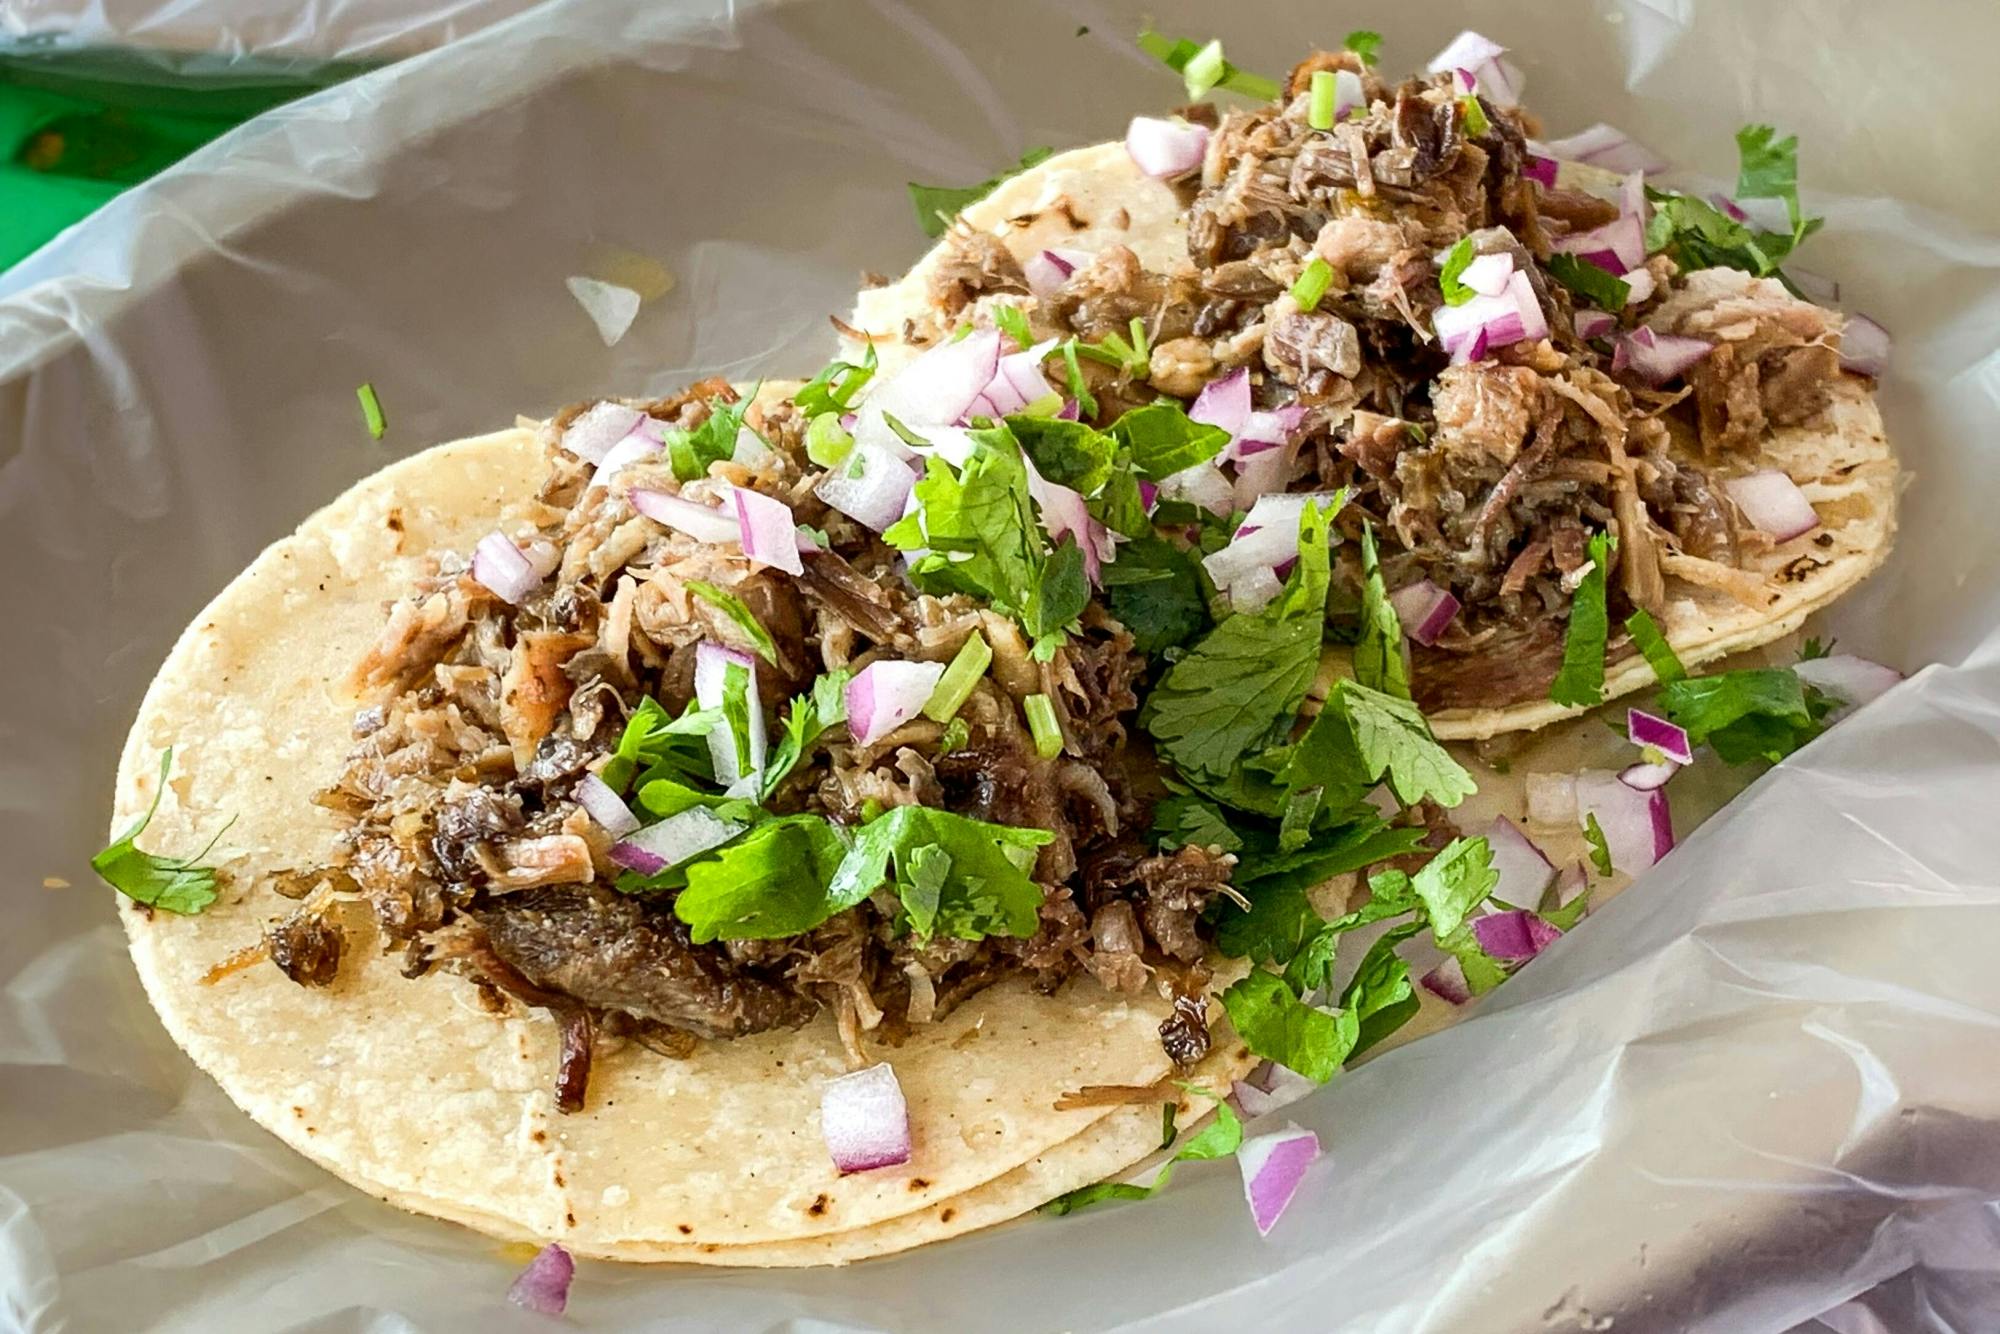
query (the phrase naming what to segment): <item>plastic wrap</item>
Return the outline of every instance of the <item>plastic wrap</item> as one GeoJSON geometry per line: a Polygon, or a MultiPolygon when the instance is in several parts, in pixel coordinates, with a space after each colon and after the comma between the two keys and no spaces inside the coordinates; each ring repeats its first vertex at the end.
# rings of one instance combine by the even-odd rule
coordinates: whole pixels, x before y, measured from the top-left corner
{"type": "MultiPolygon", "coordinates": [[[[897,271],[921,251],[901,182],[977,180],[1031,145],[1098,141],[1179,90],[1128,45],[1140,15],[1093,5],[842,3],[670,7],[633,1],[549,6],[482,26],[509,7],[269,6],[223,28],[217,50],[310,46],[331,57],[470,36],[265,116],[119,201],[0,279],[0,678],[9,684],[0,767],[8,910],[0,948],[0,1320],[27,1329],[537,1329],[500,1299],[518,1259],[473,1233],[396,1213],[335,1181],[254,1127],[167,1041],[137,987],[110,904],[85,864],[102,839],[114,755],[143,687],[183,623],[268,540],[390,458],[594,393],[659,391],[698,374],[806,374],[825,357],[860,270],[897,271]],[[608,350],[563,279],[641,261],[674,280],[608,350]],[[379,444],[363,433],[354,388],[376,385],[390,425],[379,444]],[[361,34],[314,41],[316,24],[362,14],[361,34]]],[[[1734,127],[1767,118],[1801,134],[1808,204],[1830,220],[1803,258],[1899,336],[1882,407],[1913,480],[1891,563],[1828,619],[1844,648],[1924,671],[1771,773],[1465,1022],[1350,1072],[1292,1111],[1328,1148],[1282,1225],[1259,1240],[1227,1162],[1186,1171],[1155,1201],[1022,1224],[847,1271],[732,1274],[581,1266],[569,1318],[582,1329],[1038,1329],[1733,1330],[1990,1329],[2000,1235],[2000,879],[1988,844],[2000,756],[2000,531],[1979,502],[1999,492],[2000,190],[1984,167],[2000,11],[1962,5],[1626,3],[1515,5],[1476,20],[1516,49],[1534,104],[1558,134],[1607,118],[1692,166],[1727,171],[1734,127]]],[[[1467,20],[1464,5],[1413,3],[1329,17],[1322,5],[1231,8],[1231,57],[1265,71],[1361,22],[1385,30],[1389,66],[1419,65],[1467,20]]],[[[161,32],[220,4],[102,5],[68,29],[77,41],[161,32]]],[[[1207,35],[1221,11],[1156,5],[1160,28],[1207,35]]]]}

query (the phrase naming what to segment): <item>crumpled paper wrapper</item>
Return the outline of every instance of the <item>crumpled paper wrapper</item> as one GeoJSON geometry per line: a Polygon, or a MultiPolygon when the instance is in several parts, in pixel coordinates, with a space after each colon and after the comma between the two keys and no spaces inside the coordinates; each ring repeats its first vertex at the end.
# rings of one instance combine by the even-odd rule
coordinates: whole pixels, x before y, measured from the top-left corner
{"type": "MultiPolygon", "coordinates": [[[[501,1300],[518,1259],[476,1235],[379,1206],[290,1154],[241,1115],[164,1037],[131,974],[107,892],[90,883],[119,738],[180,625],[263,546],[356,478],[407,452],[592,394],[660,391],[698,375],[804,374],[823,361],[861,269],[896,272],[921,251],[901,182],[978,180],[1028,147],[1115,138],[1129,114],[1178,102],[1176,82],[1129,46],[1141,15],[1092,4],[547,5],[309,6],[30,1],[0,31],[59,30],[66,44],[129,40],[334,60],[446,45],[261,118],[0,275],[0,531],[8,692],[0,766],[8,909],[0,943],[0,1321],[24,1329],[481,1330],[546,1327],[501,1300]],[[582,274],[650,289],[629,333],[608,350],[564,283],[582,274]],[[370,442],[353,398],[364,379],[380,391],[390,433],[370,442]]],[[[1773,771],[1462,1024],[1374,1060],[1290,1110],[1328,1149],[1275,1233],[1254,1235],[1230,1164],[1196,1166],[1153,1202],[1025,1223],[847,1271],[750,1273],[581,1267],[569,1319],[582,1329],[1208,1329],[1857,1331],[1990,1328],[2000,1225],[2000,888],[1990,834],[2000,754],[2000,533],[1981,501],[2000,492],[2000,267],[1989,70],[2000,12],[1973,6],[1624,2],[1479,8],[1476,22],[1512,47],[1552,135],[1604,118],[1726,184],[1737,125],[1767,119],[1801,135],[1808,205],[1829,220],[1802,258],[1899,338],[1882,408],[1913,478],[1890,565],[1827,618],[1842,647],[1915,671],[1914,679],[1773,771]]],[[[1472,16],[1463,5],[1414,3],[1335,16],[1308,4],[1232,8],[1222,34],[1237,62],[1265,72],[1361,23],[1385,30],[1390,68],[1418,66],[1472,16]]],[[[1185,3],[1153,8],[1160,30],[1208,36],[1222,13],[1185,3]]]]}

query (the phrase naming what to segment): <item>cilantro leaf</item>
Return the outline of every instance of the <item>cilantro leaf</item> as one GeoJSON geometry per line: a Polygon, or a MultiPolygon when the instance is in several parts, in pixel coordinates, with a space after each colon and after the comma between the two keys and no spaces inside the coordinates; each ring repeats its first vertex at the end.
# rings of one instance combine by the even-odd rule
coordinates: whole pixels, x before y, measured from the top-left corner
{"type": "Polygon", "coordinates": [[[1277,1063],[1321,1084],[1333,1078],[1359,1038],[1358,1025],[1351,1014],[1331,1015],[1300,1000],[1281,976],[1258,968],[1232,985],[1222,994],[1223,1005],[1236,1032],[1254,1054],[1277,1063]]]}
{"type": "Polygon", "coordinates": [[[1819,735],[1832,701],[1802,681],[1790,669],[1760,667],[1674,681],[1662,687],[1658,699],[1669,720],[1687,730],[1692,745],[1709,744],[1724,761],[1734,764],[1755,760],[1778,761],[1819,735]]]}
{"type": "Polygon", "coordinates": [[[148,809],[130,829],[90,859],[92,870],[111,887],[138,902],[178,914],[191,915],[204,911],[218,897],[215,868],[199,865],[227,829],[227,823],[201,851],[188,858],[167,857],[136,848],[135,841],[150,824],[162,800],[172,766],[173,748],[162,751],[158,784],[148,809]]]}
{"type": "Polygon", "coordinates": [[[1822,642],[1817,636],[1807,637],[1799,651],[1798,660],[1802,662],[1823,658],[1829,656],[1833,646],[1837,641],[1822,642]]]}
{"type": "Polygon", "coordinates": [[[1016,165],[972,186],[961,187],[926,186],[911,181],[906,185],[920,225],[926,236],[934,239],[941,236],[952,220],[965,208],[988,195],[1007,179],[1038,164],[1053,154],[1052,148],[1038,146],[1027,150],[1016,165]]]}
{"type": "Polygon", "coordinates": [[[1751,125],[1738,132],[1739,171],[1738,192],[1741,196],[1780,198],[1785,202],[1790,231],[1772,232],[1738,222],[1704,200],[1677,193],[1647,190],[1656,210],[1647,228],[1646,243],[1648,251],[1665,250],[1682,269],[1719,266],[1738,268],[1760,276],[1774,276],[1792,286],[1778,266],[1823,223],[1821,219],[1803,217],[1797,196],[1796,137],[1779,140],[1771,127],[1751,125]]]}
{"type": "Polygon", "coordinates": [[[827,729],[846,720],[845,689],[852,674],[844,669],[818,676],[809,692],[790,700],[785,718],[783,734],[768,753],[762,780],[761,798],[768,802],[791,771],[827,729]]]}
{"type": "Polygon", "coordinates": [[[1138,35],[1137,44],[1142,50],[1160,60],[1183,77],[1189,99],[1196,102],[1217,86],[1260,100],[1268,100],[1279,96],[1279,85],[1273,80],[1241,70],[1223,58],[1222,45],[1218,39],[1202,46],[1188,39],[1169,39],[1147,28],[1138,35]]]}
{"type": "Polygon", "coordinates": [[[1471,301],[1478,293],[1461,281],[1462,275],[1474,258],[1473,242],[1470,235],[1463,237],[1449,249],[1440,270],[1440,286],[1446,305],[1459,306],[1471,301]]]}
{"type": "Polygon", "coordinates": [[[1585,812],[1584,833],[1589,849],[1590,860],[1600,875],[1609,876],[1614,873],[1614,867],[1607,839],[1595,812],[1585,812]]]}
{"type": "Polygon", "coordinates": [[[1476,90],[1462,95],[1457,99],[1462,111],[1462,123],[1465,136],[1470,139],[1477,139],[1487,135],[1492,127],[1476,90]]]}
{"type": "Polygon", "coordinates": [[[1355,745],[1371,784],[1386,776],[1395,794],[1404,805],[1414,805],[1427,796],[1449,809],[1477,790],[1469,774],[1432,735],[1415,703],[1372,690],[1351,679],[1339,682],[1327,705],[1338,709],[1351,728],[1355,745]]]}
{"type": "Polygon", "coordinates": [[[1662,684],[1686,678],[1686,670],[1657,624],[1647,612],[1638,609],[1626,620],[1625,627],[1634,644],[1654,671],[1656,679],[1662,684]]]}
{"type": "Polygon", "coordinates": [[[1551,275],[1566,288],[1606,311],[1614,313],[1621,311],[1629,299],[1630,284],[1596,264],[1568,253],[1553,253],[1546,266],[1551,275]]]}
{"type": "MultiPolygon", "coordinates": [[[[1216,1159],[1235,1153],[1243,1141],[1242,1125],[1234,1109],[1211,1091],[1190,1087],[1192,1091],[1215,1101],[1215,1119],[1188,1140],[1184,1147],[1165,1164],[1151,1182],[1145,1185],[1117,1182],[1098,1182],[1063,1194],[1041,1206],[1041,1212],[1054,1216],[1062,1216],[1108,1199],[1145,1200],[1170,1185],[1173,1166],[1179,1162],[1216,1159]]],[[[1164,1112],[1163,1149],[1172,1145],[1174,1103],[1166,1103],[1164,1112]]]]}
{"type": "Polygon", "coordinates": [[[1384,39],[1380,33],[1369,30],[1356,30],[1347,34],[1343,41],[1343,48],[1356,54],[1365,66],[1373,66],[1379,62],[1379,51],[1384,39]]]}
{"type": "Polygon", "coordinates": [[[1287,966],[1313,937],[1325,929],[1334,935],[1411,910],[1416,901],[1405,894],[1403,901],[1374,895],[1368,904],[1328,923],[1311,905],[1310,891],[1332,877],[1367,867],[1413,850],[1423,837],[1423,829],[1384,829],[1377,820],[1373,826],[1362,825],[1321,846],[1311,847],[1289,857],[1245,857],[1231,881],[1252,906],[1245,912],[1223,907],[1215,940],[1224,954],[1287,966]]]}
{"type": "Polygon", "coordinates": [[[1458,961],[1470,992],[1474,995],[1483,995],[1498,986],[1506,977],[1505,967],[1485,952],[1479,944],[1470,924],[1462,923],[1453,933],[1435,938],[1435,944],[1458,961]]]}
{"type": "Polygon", "coordinates": [[[600,773],[601,779],[622,796],[640,771],[659,769],[707,778],[710,774],[705,738],[723,718],[722,710],[690,707],[677,719],[672,718],[657,700],[646,695],[632,714],[612,756],[600,773]]]}
{"type": "Polygon", "coordinates": [[[852,409],[861,390],[873,379],[879,365],[875,346],[871,343],[866,346],[863,362],[858,364],[834,359],[793,395],[793,401],[801,413],[809,418],[828,413],[844,413],[852,409]]]}
{"type": "Polygon", "coordinates": [[[1048,660],[1043,646],[1051,648],[1060,643],[1065,629],[1077,621],[1088,604],[1090,589],[1083,553],[1073,534],[1066,534],[1050,556],[1040,563],[1020,614],[1021,623],[1034,640],[1036,660],[1048,660]]]}
{"type": "Polygon", "coordinates": [[[1124,446],[1133,469],[1154,482],[1215,458],[1229,442],[1229,433],[1219,427],[1193,421],[1179,404],[1164,399],[1123,413],[1109,428],[1111,436],[1124,446]]]}
{"type": "Polygon", "coordinates": [[[1797,136],[1787,136],[1780,140],[1774,127],[1754,124],[1743,127],[1736,135],[1739,157],[1739,174],[1736,192],[1740,198],[1776,198],[1785,202],[1789,224],[1797,234],[1802,224],[1797,182],[1797,136]]]}
{"type": "MultiPolygon", "coordinates": [[[[1047,831],[991,824],[925,806],[907,805],[895,807],[856,830],[852,848],[834,876],[827,895],[836,902],[857,903],[885,881],[893,861],[899,888],[920,871],[911,861],[920,848],[933,847],[948,855],[947,872],[934,890],[935,906],[924,905],[930,921],[920,927],[913,916],[910,925],[926,938],[933,932],[956,939],[977,940],[990,935],[1029,936],[1037,929],[1043,891],[1029,876],[1037,849],[1055,837],[1047,831]]],[[[939,865],[935,853],[923,855],[932,867],[939,865]]]]}
{"type": "Polygon", "coordinates": [[[1208,627],[1210,619],[1197,559],[1173,543],[1156,535],[1144,534],[1120,547],[1117,561],[1103,568],[1104,598],[1109,612],[1132,633],[1137,649],[1152,655],[1183,644],[1208,627]]]}
{"type": "Polygon", "coordinates": [[[1317,670],[1329,576],[1328,532],[1332,509],[1308,503],[1300,517],[1299,560],[1279,596],[1259,612],[1231,615],[1176,661],[1147,700],[1140,719],[1166,758],[1193,778],[1226,781],[1240,759],[1272,741],[1292,721],[1317,670]]]}
{"type": "Polygon", "coordinates": [[[1486,899],[1500,879],[1491,866],[1491,851],[1485,837],[1454,839],[1411,878],[1411,889],[1425,907],[1433,932],[1441,939],[1457,931],[1473,908],[1486,899]]]}
{"type": "Polygon", "coordinates": [[[1176,793],[1164,798],[1154,807],[1152,829],[1157,847],[1163,851],[1172,851],[1184,846],[1216,847],[1226,852],[1233,852],[1245,846],[1242,837],[1231,827],[1225,814],[1217,805],[1194,794],[1176,793]]]}
{"type": "Polygon", "coordinates": [[[1557,704],[1569,707],[1588,706],[1602,703],[1608,621],[1606,601],[1607,575],[1613,540],[1609,532],[1600,532],[1589,539],[1589,552],[1592,566],[1575,589],[1565,641],[1562,665],[1551,686],[1548,697],[1557,704]]]}
{"type": "Polygon", "coordinates": [[[1357,1039],[1347,1058],[1350,1062],[1393,1033],[1421,1009],[1411,981],[1407,962],[1396,953],[1396,946],[1422,928],[1414,923],[1389,929],[1371,945],[1339,1000],[1341,1010],[1354,1016],[1358,1026],[1357,1039]]]}
{"type": "Polygon", "coordinates": [[[690,592],[719,609],[742,631],[750,647],[767,662],[775,666],[778,662],[776,645],[769,633],[740,598],[710,582],[690,579],[685,583],[690,592]]]}
{"type": "Polygon", "coordinates": [[[806,932],[864,899],[872,885],[858,891],[835,888],[836,872],[848,850],[834,826],[821,815],[800,814],[764,821],[720,848],[689,863],[685,868],[686,886],[673,901],[675,916],[688,925],[695,944],[724,940],[780,938],[806,932]]]}
{"type": "Polygon", "coordinates": [[[1025,351],[1034,344],[1031,326],[1025,313],[1017,306],[1005,303],[995,303],[990,310],[995,326],[1016,344],[1017,349],[1025,351]]]}
{"type": "Polygon", "coordinates": [[[1361,544],[1362,580],[1362,630],[1353,655],[1355,679],[1364,686],[1407,700],[1411,697],[1408,669],[1404,657],[1404,639],[1398,616],[1389,601],[1371,525],[1364,523],[1361,544]]]}
{"type": "Polygon", "coordinates": [[[752,710],[762,706],[751,697],[749,669],[739,662],[731,661],[725,667],[723,675],[723,696],[721,710],[732,738],[737,771],[742,774],[749,774],[752,762],[751,740],[752,710]]]}
{"type": "Polygon", "coordinates": [[[1061,344],[1059,351],[1065,363],[1066,383],[1070,397],[1076,401],[1081,419],[1092,422],[1098,415],[1098,402],[1090,391],[1079,361],[1079,341],[1073,336],[1061,344]]]}
{"type": "Polygon", "coordinates": [[[1088,498],[1098,492],[1111,478],[1118,461],[1116,444],[1112,437],[1083,422],[1015,415],[1006,420],[1007,427],[1043,479],[1071,488],[1088,498]]]}
{"type": "Polygon", "coordinates": [[[732,403],[718,397],[711,400],[709,417],[695,429],[669,428],[664,434],[664,442],[675,477],[684,482],[706,477],[712,463],[733,458],[745,413],[754,397],[754,393],[732,403]]]}
{"type": "Polygon", "coordinates": [[[905,551],[930,549],[910,565],[910,576],[918,587],[933,593],[962,592],[983,599],[1002,612],[1018,615],[1035,583],[1038,529],[1020,454],[1005,427],[971,431],[973,450],[956,474],[943,459],[928,458],[926,474],[914,484],[922,515],[909,514],[883,534],[886,542],[905,551]]]}

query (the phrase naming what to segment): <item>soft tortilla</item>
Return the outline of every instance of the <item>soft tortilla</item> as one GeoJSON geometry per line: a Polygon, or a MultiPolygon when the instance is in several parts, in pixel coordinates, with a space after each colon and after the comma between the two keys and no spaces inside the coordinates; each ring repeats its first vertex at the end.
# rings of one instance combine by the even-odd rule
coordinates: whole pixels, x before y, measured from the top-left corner
{"type": "MultiPolygon", "coordinates": [[[[176,748],[170,789],[142,843],[155,850],[192,851],[234,817],[214,856],[222,868],[222,897],[202,916],[123,911],[136,969],[171,1034],[252,1118],[337,1175],[389,1202],[510,1237],[558,1240],[585,1254],[644,1253],[655,1248],[811,1243],[911,1216],[905,1231],[844,1243],[844,1259],[927,1239],[916,1214],[1007,1177],[978,1215],[988,1221],[1041,1204],[1046,1168],[1009,1178],[1107,1119],[1112,1108],[1054,1111],[1059,1094],[1086,1084],[1151,1084],[1171,1072],[1156,1031],[1168,1008],[1157,996],[1119,998],[1086,979],[1046,998],[1019,984],[995,986],[883,1057],[893,1063],[909,1102],[916,1154],[907,1167],[839,1177],[816,1128],[820,1086],[845,1068],[831,1023],[704,1046],[681,1062],[632,1047],[598,1054],[585,1111],[564,1117],[551,1104],[556,1028],[542,1013],[488,1014],[471,983],[441,972],[406,981],[358,904],[347,907],[348,953],[332,988],[305,989],[261,962],[207,986],[199,979],[292,905],[268,888],[273,872],[322,863],[336,833],[332,817],[311,803],[349,748],[353,704],[339,684],[431,549],[467,549],[539,485],[544,463],[533,431],[518,428],[437,447],[364,480],[261,555],[186,630],[148,692],[120,760],[113,825],[121,833],[153,797],[161,749],[176,748]]],[[[1106,1137],[1089,1170],[1112,1172],[1146,1152],[1106,1137]]],[[[1249,1060],[1223,1029],[1224,1081],[1249,1060]]]]}
{"type": "MultiPolygon", "coordinates": [[[[1660,626],[1684,664],[1693,668],[1795,632],[1808,615],[1853,588],[1885,559],[1893,540],[1898,472],[1868,380],[1846,376],[1824,418],[1804,427],[1778,428],[1765,441],[1757,466],[1781,469],[1800,485],[1820,513],[1821,528],[1766,551],[1752,563],[1766,586],[1757,606],[1725,593],[1669,579],[1670,604],[1660,626]]],[[[1128,244],[1147,268],[1164,269],[1186,258],[1185,222],[1174,190],[1139,171],[1121,144],[1103,144],[1058,154],[1007,181],[962,212],[960,225],[999,236],[1020,261],[1056,245],[1092,251],[1128,244]]],[[[902,337],[907,329],[921,342],[941,332],[927,297],[932,276],[951,248],[941,241],[904,278],[860,294],[852,324],[881,340],[874,344],[885,368],[902,365],[920,350],[902,337]]],[[[1434,732],[1443,739],[1480,739],[1548,724],[1584,712],[1539,699],[1502,708],[1442,710],[1429,715],[1434,732]]],[[[1607,667],[1606,699],[1642,688],[1655,679],[1644,660],[1633,655],[1607,667]]]]}

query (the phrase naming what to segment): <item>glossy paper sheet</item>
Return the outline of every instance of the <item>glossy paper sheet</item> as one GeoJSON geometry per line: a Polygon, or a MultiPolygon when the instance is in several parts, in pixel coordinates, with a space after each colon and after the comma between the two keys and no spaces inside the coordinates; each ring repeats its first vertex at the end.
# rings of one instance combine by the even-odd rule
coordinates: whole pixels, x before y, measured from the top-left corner
{"type": "MultiPolygon", "coordinates": [[[[1112,138],[1135,110],[1173,105],[1178,85],[1128,45],[1140,14],[1089,4],[804,3],[777,7],[568,3],[502,19],[472,3],[398,21],[386,5],[244,6],[193,1],[61,9],[72,42],[219,26],[218,50],[266,47],[349,58],[459,40],[270,115],[118,202],[0,280],[1,842],[7,850],[0,978],[0,1324],[29,1329],[527,1330],[547,1326],[500,1301],[516,1263],[477,1235],[399,1214],[332,1180],[249,1123],[167,1040],[138,990],[108,898],[85,865],[103,837],[114,756],[142,689],[183,623],[261,548],[350,482],[397,456],[592,394],[661,390],[699,374],[806,374],[825,357],[860,270],[897,271],[921,251],[901,182],[977,180],[1030,146],[1112,138]],[[608,351],[562,281],[638,255],[675,279],[608,351]],[[353,389],[372,380],[391,422],[379,445],[362,432],[353,389]]],[[[1992,850],[2000,779],[2000,470],[2000,190],[1989,167],[2000,12],[1973,5],[1625,1],[1621,4],[1151,7],[1163,30],[1223,34],[1240,64],[1275,72],[1306,45],[1363,25],[1385,30],[1390,67],[1419,65],[1469,18],[1512,47],[1553,134],[1611,119],[1692,167],[1728,172],[1735,126],[1764,118],[1801,133],[1808,204],[1830,220],[1803,258],[1898,335],[1884,413],[1912,476],[1895,557],[1829,621],[1844,647],[1920,673],[1771,774],[1461,1025],[1373,1061],[1292,1110],[1328,1148],[1283,1223],[1262,1241],[1249,1226],[1231,1164],[1198,1165],[1155,1201],[1025,1224],[838,1272],[729,1273],[581,1267],[569,1317],[581,1329],[1220,1329],[1751,1331],[1992,1328],[2000,1170],[2000,876],[1992,850]]],[[[33,2],[7,10],[13,29],[34,30],[33,2]]]]}

